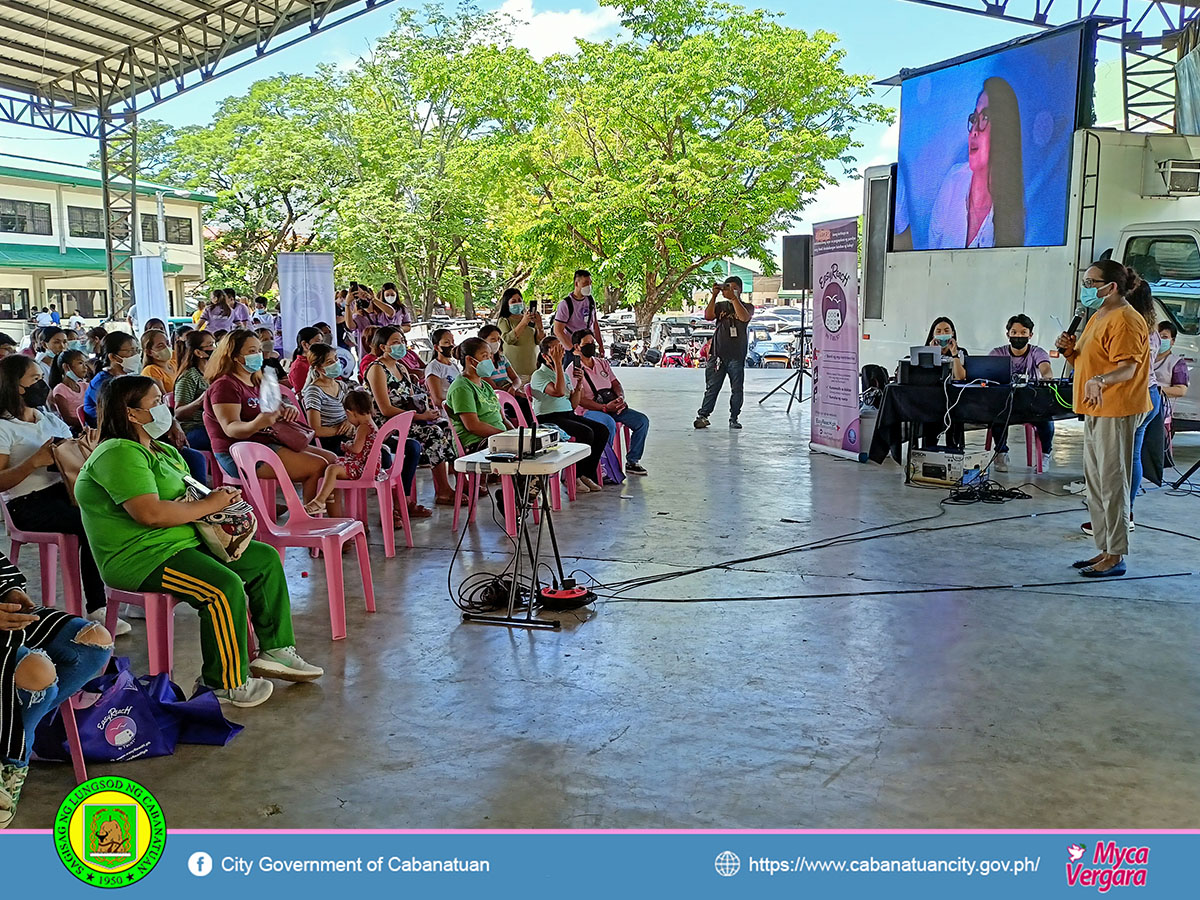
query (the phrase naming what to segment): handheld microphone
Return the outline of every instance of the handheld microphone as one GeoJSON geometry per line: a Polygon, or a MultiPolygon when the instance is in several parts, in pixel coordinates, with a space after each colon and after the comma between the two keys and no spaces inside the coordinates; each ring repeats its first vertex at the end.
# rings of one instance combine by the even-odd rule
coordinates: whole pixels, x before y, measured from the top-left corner
{"type": "Polygon", "coordinates": [[[1082,313],[1077,312],[1074,317],[1067,331],[1068,336],[1075,336],[1076,333],[1082,321],[1082,313]]]}

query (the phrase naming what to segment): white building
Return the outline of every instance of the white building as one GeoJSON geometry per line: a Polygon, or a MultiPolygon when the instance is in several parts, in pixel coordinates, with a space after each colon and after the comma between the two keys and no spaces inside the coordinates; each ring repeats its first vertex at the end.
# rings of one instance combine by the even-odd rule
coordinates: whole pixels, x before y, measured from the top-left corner
{"type": "MultiPolygon", "coordinates": [[[[86,167],[0,153],[0,331],[5,321],[27,322],[34,310],[54,304],[64,318],[77,311],[87,319],[102,319],[108,316],[101,173],[86,167]]],[[[138,214],[141,231],[141,254],[160,253],[157,207],[161,196],[165,214],[165,275],[172,314],[181,314],[188,285],[204,278],[202,207],[217,200],[211,195],[148,182],[138,182],[138,214]]]]}

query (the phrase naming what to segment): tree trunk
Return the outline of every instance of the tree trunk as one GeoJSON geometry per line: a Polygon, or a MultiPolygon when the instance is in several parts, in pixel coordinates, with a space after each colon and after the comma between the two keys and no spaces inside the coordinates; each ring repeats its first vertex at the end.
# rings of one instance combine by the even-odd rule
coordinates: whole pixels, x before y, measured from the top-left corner
{"type": "Polygon", "coordinates": [[[256,295],[264,295],[276,284],[278,277],[277,261],[273,258],[267,265],[255,283],[255,287],[256,295]]]}
{"type": "Polygon", "coordinates": [[[469,273],[468,261],[465,253],[461,249],[458,255],[458,264],[460,273],[462,277],[463,289],[463,314],[465,318],[470,319],[475,318],[475,311],[474,307],[471,281],[469,273]]]}
{"type": "Polygon", "coordinates": [[[605,285],[604,290],[603,313],[608,314],[615,312],[620,306],[624,298],[624,289],[609,285],[605,285]]]}

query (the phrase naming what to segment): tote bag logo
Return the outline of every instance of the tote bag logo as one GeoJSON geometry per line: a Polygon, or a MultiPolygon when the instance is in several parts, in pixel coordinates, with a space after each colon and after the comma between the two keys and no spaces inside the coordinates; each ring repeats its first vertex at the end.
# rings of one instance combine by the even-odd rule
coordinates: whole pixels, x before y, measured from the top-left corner
{"type": "Polygon", "coordinates": [[[165,849],[166,829],[163,811],[151,793],[137,782],[118,777],[92,779],[77,787],[64,800],[56,817],[53,835],[59,857],[70,872],[85,883],[104,888],[123,887],[141,880],[155,867],[165,849]]]}

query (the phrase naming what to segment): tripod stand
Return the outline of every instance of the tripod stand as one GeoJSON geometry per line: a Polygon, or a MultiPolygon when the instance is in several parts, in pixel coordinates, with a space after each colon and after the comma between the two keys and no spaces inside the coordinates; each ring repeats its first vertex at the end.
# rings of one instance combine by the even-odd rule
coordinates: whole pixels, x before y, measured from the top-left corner
{"type": "Polygon", "coordinates": [[[1190,479],[1193,474],[1200,470],[1200,460],[1197,460],[1172,486],[1174,490],[1178,490],[1182,485],[1190,479]]]}
{"type": "Polygon", "coordinates": [[[794,372],[762,398],[758,401],[760,405],[774,394],[790,385],[790,397],[786,412],[790,414],[793,403],[797,401],[803,402],[803,380],[805,372],[804,361],[805,353],[808,348],[811,331],[807,328],[802,327],[793,329],[782,330],[799,335],[800,348],[794,359],[798,365],[794,372]]]}

